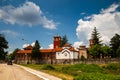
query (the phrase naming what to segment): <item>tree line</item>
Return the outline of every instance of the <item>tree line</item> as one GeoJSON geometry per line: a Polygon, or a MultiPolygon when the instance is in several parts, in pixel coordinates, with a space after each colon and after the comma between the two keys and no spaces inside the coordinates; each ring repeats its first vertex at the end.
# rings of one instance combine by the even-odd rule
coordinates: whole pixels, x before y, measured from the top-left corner
{"type": "Polygon", "coordinates": [[[94,58],[103,58],[108,57],[115,58],[119,58],[120,56],[120,35],[116,33],[110,40],[109,44],[105,45],[107,44],[102,43],[102,40],[99,39],[103,36],[100,36],[100,34],[97,30],[95,26],[94,28],[91,35],[91,39],[92,39],[94,44],[92,45],[88,52],[90,57],[91,56],[94,58]]]}

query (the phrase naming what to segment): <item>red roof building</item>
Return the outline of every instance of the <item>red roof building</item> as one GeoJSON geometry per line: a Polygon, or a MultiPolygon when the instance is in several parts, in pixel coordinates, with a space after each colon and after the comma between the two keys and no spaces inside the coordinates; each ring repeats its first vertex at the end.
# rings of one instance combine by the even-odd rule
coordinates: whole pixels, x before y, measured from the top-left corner
{"type": "MultiPolygon", "coordinates": [[[[40,49],[40,51],[42,54],[42,58],[40,59],[40,63],[45,63],[50,64],[51,63],[58,64],[61,63],[59,64],[64,63],[73,62],[73,61],[78,59],[79,52],[74,49],[74,47],[73,47],[69,44],[68,43],[66,44],[62,47],[60,47],[61,37],[57,35],[58,36],[54,36],[53,45],[54,45],[53,49],[40,49]]],[[[24,63],[24,64],[28,63],[32,63],[33,62],[34,64],[34,61],[31,60],[31,54],[33,47],[30,45],[28,46],[22,50],[20,50],[17,52],[16,59],[17,63],[24,63]]]]}

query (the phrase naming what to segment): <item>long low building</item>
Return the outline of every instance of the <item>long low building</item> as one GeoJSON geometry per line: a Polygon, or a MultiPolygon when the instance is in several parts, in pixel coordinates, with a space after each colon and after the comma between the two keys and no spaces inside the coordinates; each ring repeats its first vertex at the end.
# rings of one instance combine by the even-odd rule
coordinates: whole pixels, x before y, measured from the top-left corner
{"type": "MultiPolygon", "coordinates": [[[[62,47],[60,47],[61,37],[59,36],[54,36],[54,42],[53,40],[54,48],[52,49],[40,49],[40,53],[42,54],[42,58],[40,59],[40,63],[45,63],[49,64],[51,63],[55,64],[70,63],[75,61],[79,59],[79,51],[76,51],[71,45],[67,43],[62,47]]],[[[34,63],[35,61],[31,59],[31,55],[33,47],[30,45],[28,46],[22,50],[19,50],[16,55],[16,59],[17,63],[21,63],[23,64],[30,63],[34,63]]]]}

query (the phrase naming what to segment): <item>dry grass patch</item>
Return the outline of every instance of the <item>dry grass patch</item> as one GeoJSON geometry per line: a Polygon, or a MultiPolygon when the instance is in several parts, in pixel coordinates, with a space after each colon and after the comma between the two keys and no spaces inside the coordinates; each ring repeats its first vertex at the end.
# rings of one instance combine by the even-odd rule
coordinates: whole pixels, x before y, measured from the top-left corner
{"type": "Polygon", "coordinates": [[[63,79],[64,80],[73,80],[73,76],[66,74],[54,71],[46,70],[41,70],[44,72],[58,77],[63,79]]]}

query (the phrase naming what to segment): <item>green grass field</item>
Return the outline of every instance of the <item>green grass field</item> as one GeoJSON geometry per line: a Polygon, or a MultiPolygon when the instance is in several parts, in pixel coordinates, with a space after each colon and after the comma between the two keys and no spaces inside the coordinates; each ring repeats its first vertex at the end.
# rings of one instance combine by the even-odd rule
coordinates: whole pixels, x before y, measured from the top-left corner
{"type": "Polygon", "coordinates": [[[112,64],[99,65],[91,64],[79,64],[69,65],[71,64],[65,65],[44,65],[46,64],[42,65],[28,64],[27,64],[22,65],[28,67],[38,70],[54,75],[63,79],[64,80],[120,80],[120,63],[118,64],[119,63],[114,64],[116,63],[112,64]]]}

